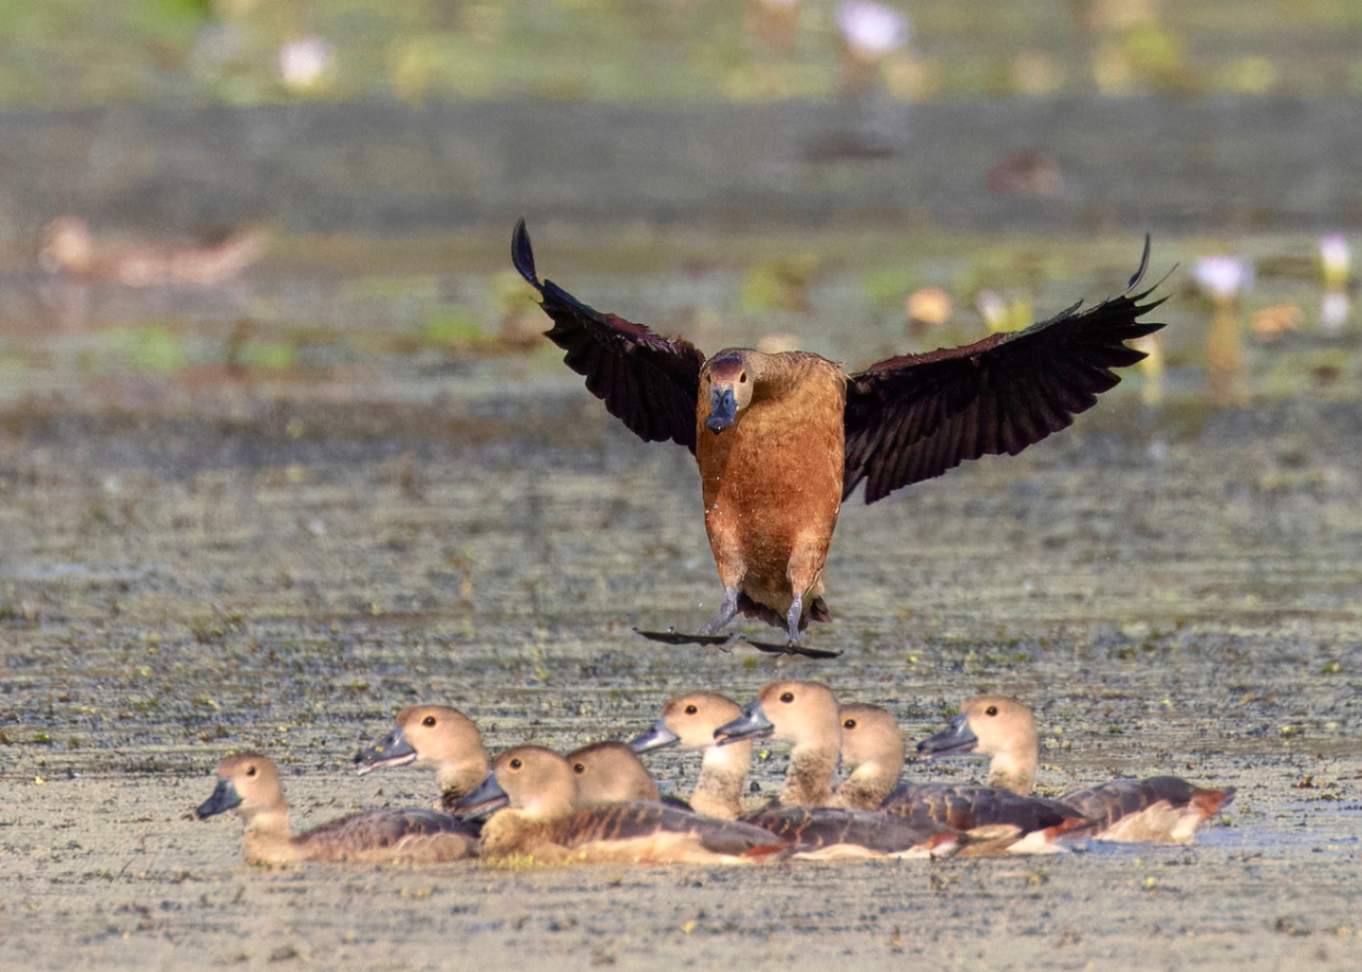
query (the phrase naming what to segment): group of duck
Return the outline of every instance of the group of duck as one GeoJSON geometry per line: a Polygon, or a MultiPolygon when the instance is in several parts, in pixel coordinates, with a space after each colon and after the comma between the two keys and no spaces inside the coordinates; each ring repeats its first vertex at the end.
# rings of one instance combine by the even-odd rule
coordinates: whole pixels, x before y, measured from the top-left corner
{"type": "Polygon", "coordinates": [[[997,695],[967,700],[945,728],[919,743],[918,752],[930,758],[976,753],[990,757],[988,785],[898,782],[906,759],[903,737],[891,712],[870,704],[842,704],[822,682],[786,680],[769,683],[745,708],[717,693],[695,692],[668,700],[655,724],[630,742],[596,742],[564,756],[541,746],[518,745],[490,760],[475,722],[454,708],[429,704],[402,709],[391,731],[354,757],[360,773],[411,765],[434,768],[441,795],[435,809],[377,809],[351,814],[296,836],[291,832],[282,784],[273,761],[255,752],[231,755],[219,763],[214,793],[195,812],[202,819],[234,809],[245,822],[244,858],[251,864],[275,865],[298,861],[395,861],[422,865],[473,857],[541,862],[751,863],[775,859],[912,858],[1061,852],[1086,841],[1187,843],[1234,798],[1233,787],[1201,788],[1173,776],[1119,779],[1051,798],[1034,795],[1039,746],[1034,714],[1021,701],[997,695]],[[703,752],[699,776],[688,801],[662,796],[639,756],[672,746],[703,752]],[[777,800],[753,807],[745,799],[755,739],[768,738],[791,745],[789,770],[777,800]]]}

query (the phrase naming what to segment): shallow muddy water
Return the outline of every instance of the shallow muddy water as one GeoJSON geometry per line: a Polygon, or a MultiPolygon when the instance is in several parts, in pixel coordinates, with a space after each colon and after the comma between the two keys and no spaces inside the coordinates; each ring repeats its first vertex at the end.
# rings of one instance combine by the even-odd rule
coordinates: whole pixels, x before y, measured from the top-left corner
{"type": "MultiPolygon", "coordinates": [[[[492,748],[527,740],[561,748],[641,730],[668,695],[702,686],[747,698],[778,669],[769,657],[662,646],[638,639],[631,627],[694,627],[713,612],[719,592],[701,525],[696,474],[684,450],[634,442],[544,349],[512,350],[498,337],[503,239],[487,233],[426,243],[277,244],[275,257],[230,290],[206,295],[67,287],[15,270],[0,408],[0,769],[7,795],[0,812],[7,893],[0,900],[7,963],[44,968],[252,965],[386,968],[745,966],[1121,967],[1357,967],[1362,931],[1362,441],[1357,323],[1321,328],[1306,238],[1250,237],[1235,246],[1276,265],[1234,317],[1233,394],[1217,401],[1207,370],[1212,315],[1173,277],[1162,376],[1136,373],[1067,431],[1015,458],[979,461],[873,507],[847,504],[826,579],[834,621],[811,636],[843,657],[779,668],[830,683],[843,698],[890,705],[912,740],[934,730],[962,696],[998,689],[1036,702],[1043,725],[1042,784],[1049,792],[1114,775],[1168,773],[1238,788],[1238,799],[1194,848],[1106,848],[1049,859],[708,869],[304,869],[260,874],[241,865],[236,820],[190,821],[222,753],[252,746],[280,759],[298,825],[316,823],[363,805],[426,803],[434,780],[413,769],[353,777],[348,758],[412,701],[448,702],[477,717],[492,748]],[[1285,303],[1304,308],[1300,329],[1270,341],[1248,326],[1258,310],[1285,303]],[[383,276],[360,274],[348,253],[368,252],[383,276]]],[[[1040,312],[1117,288],[1138,254],[1138,239],[1053,240],[825,231],[802,237],[643,238],[621,229],[588,251],[555,231],[539,241],[540,268],[592,303],[694,335],[707,349],[787,330],[812,349],[852,361],[969,338],[984,325],[966,305],[944,335],[909,335],[902,321],[902,290],[934,282],[966,295],[981,281],[1033,297],[1040,312]],[[812,253],[813,281],[772,290],[765,267],[812,253]]],[[[664,786],[684,793],[696,761],[667,751],[651,762],[664,786]]],[[[1158,241],[1155,270],[1217,248],[1211,240],[1158,241]]],[[[975,779],[983,767],[970,761],[909,767],[919,777],[975,779]]],[[[785,755],[775,748],[754,772],[761,793],[775,792],[785,755]]]]}

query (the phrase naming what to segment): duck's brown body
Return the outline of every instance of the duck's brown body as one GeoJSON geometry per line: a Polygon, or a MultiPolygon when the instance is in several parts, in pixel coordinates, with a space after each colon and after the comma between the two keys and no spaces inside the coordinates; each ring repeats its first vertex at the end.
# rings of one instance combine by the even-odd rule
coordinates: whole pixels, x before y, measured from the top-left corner
{"type": "Polygon", "coordinates": [[[1234,799],[1234,787],[1206,788],[1198,787],[1180,778],[1165,776],[1140,779],[1120,779],[1065,794],[1062,801],[1098,821],[1097,839],[1119,843],[1192,843],[1198,827],[1214,817],[1234,799]]]}
{"type": "Polygon", "coordinates": [[[482,854],[490,858],[529,855],[550,863],[581,862],[736,864],[758,862],[771,854],[786,851],[785,842],[764,829],[736,821],[719,821],[656,802],[633,802],[600,806],[542,819],[512,808],[496,812],[482,830],[482,854]]]}
{"type": "MultiPolygon", "coordinates": [[[[760,375],[742,420],[719,433],[709,431],[710,395],[701,394],[697,408],[696,456],[701,478],[706,530],[723,587],[740,591],[739,610],[784,625],[794,598],[802,597],[801,627],[808,617],[827,619],[822,603],[823,571],[842,500],[846,376],[836,364],[811,353],[791,352],[760,356],[760,375]]],[[[711,382],[709,362],[701,372],[702,390],[711,382]]],[[[711,362],[729,360],[735,351],[718,353],[711,362]]],[[[742,351],[749,362],[760,353],[742,351]]]]}
{"type": "Polygon", "coordinates": [[[475,827],[442,813],[420,809],[363,811],[335,820],[296,836],[290,836],[286,829],[251,826],[247,828],[243,845],[244,859],[250,864],[272,866],[303,861],[425,864],[459,860],[476,853],[477,832],[475,827]]]}

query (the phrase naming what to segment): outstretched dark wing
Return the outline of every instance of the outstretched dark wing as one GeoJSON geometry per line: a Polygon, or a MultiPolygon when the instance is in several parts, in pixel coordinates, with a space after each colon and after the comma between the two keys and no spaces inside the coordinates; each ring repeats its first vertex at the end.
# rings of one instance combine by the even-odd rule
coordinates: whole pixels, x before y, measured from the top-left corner
{"type": "Polygon", "coordinates": [[[897,489],[941,474],[962,462],[990,454],[1014,454],[1071,424],[1073,416],[1091,408],[1099,394],[1119,383],[1112,369],[1132,365],[1146,356],[1125,343],[1159,330],[1164,324],[1139,321],[1163,301],[1144,302],[1154,288],[1133,294],[1147,267],[1150,242],[1146,236],[1143,258],[1125,293],[1081,312],[1079,303],[1024,330],[996,334],[967,346],[887,359],[851,376],[847,385],[844,499],[864,480],[867,505],[897,489]]]}
{"type": "Polygon", "coordinates": [[[546,335],[565,352],[565,364],[586,378],[587,389],[604,401],[608,410],[645,441],[675,441],[694,452],[698,382],[705,355],[684,339],[665,339],[643,326],[611,314],[603,314],[580,302],[551,281],[537,278],[530,239],[523,219],[516,224],[512,242],[512,259],[517,270],[541,295],[543,308],[554,324],[546,335]]]}

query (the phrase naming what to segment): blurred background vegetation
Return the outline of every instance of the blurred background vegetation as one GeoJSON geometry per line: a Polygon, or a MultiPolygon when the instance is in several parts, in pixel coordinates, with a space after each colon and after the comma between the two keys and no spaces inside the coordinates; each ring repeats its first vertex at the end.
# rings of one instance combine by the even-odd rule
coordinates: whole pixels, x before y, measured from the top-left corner
{"type": "Polygon", "coordinates": [[[565,394],[577,385],[537,334],[543,320],[506,260],[512,220],[528,216],[545,269],[600,304],[712,345],[770,338],[849,360],[966,340],[988,329],[1018,328],[1078,297],[1119,288],[1152,230],[1155,274],[1174,266],[1169,331],[1131,387],[1153,403],[1170,391],[1239,406],[1261,395],[1341,394],[1359,374],[1351,238],[1362,222],[1362,0],[1018,0],[1002,4],[953,0],[132,0],[0,0],[0,373],[0,399],[18,403],[55,391],[70,401],[193,404],[326,394],[411,399],[446,393],[452,373],[470,396],[526,373],[565,394]]]}
{"type": "MultiPolygon", "coordinates": [[[[835,97],[846,85],[845,47],[858,33],[875,46],[876,23],[851,24],[837,3],[808,0],[262,0],[43,0],[6,0],[0,4],[0,103],[15,106],[72,107],[131,101],[249,105],[302,98],[419,100],[426,99],[536,97],[564,100],[755,100],[835,97]]],[[[912,100],[1069,94],[1238,93],[1302,96],[1362,93],[1362,3],[1357,0],[1017,0],[1005,3],[963,3],[956,0],[883,0],[883,6],[904,16],[903,28],[882,53],[883,89],[893,98],[912,100]]]]}

